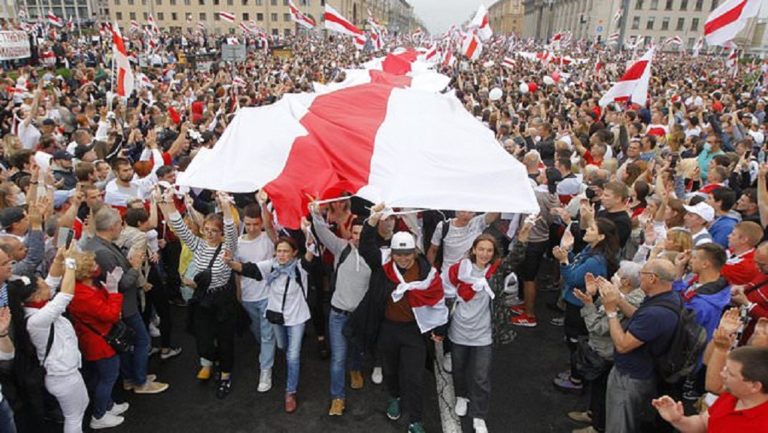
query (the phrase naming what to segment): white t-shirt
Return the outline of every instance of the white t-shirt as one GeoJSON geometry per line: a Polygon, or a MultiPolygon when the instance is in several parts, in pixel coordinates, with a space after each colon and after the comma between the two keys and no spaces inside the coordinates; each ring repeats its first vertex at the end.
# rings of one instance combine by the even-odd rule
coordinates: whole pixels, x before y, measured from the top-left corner
{"type": "Polygon", "coordinates": [[[24,149],[34,150],[37,146],[41,137],[41,132],[30,122],[26,127],[23,121],[18,126],[18,136],[21,143],[24,149]]]}
{"type": "MultiPolygon", "coordinates": [[[[483,232],[488,226],[485,221],[485,214],[481,214],[472,218],[466,226],[462,227],[457,227],[451,224],[444,240],[445,244],[443,247],[443,260],[441,273],[447,273],[450,266],[458,262],[467,255],[475,238],[483,232]]],[[[439,222],[432,237],[431,244],[435,246],[440,246],[441,242],[443,226],[443,222],[439,222]]],[[[455,297],[456,293],[446,293],[446,297],[455,297]]]]}
{"type": "MultiPolygon", "coordinates": [[[[267,234],[264,232],[254,239],[250,240],[243,236],[238,239],[238,245],[236,257],[238,261],[245,263],[247,262],[256,263],[271,259],[274,254],[274,244],[267,234]]],[[[255,302],[260,301],[268,297],[267,285],[265,280],[260,281],[250,278],[242,277],[241,282],[241,296],[243,302],[255,302]]]]}

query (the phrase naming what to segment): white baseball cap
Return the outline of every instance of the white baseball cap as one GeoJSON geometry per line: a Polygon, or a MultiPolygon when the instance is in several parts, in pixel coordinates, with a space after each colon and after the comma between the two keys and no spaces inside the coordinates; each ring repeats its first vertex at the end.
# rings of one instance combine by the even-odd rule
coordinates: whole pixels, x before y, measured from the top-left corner
{"type": "Polygon", "coordinates": [[[698,215],[708,223],[713,221],[715,216],[715,211],[711,206],[704,202],[700,202],[693,206],[684,205],[683,207],[687,212],[698,215]]]}
{"type": "Polygon", "coordinates": [[[390,246],[392,253],[396,253],[407,254],[415,252],[416,248],[415,244],[415,240],[413,236],[410,232],[405,231],[401,231],[394,234],[391,240],[390,246]]]}

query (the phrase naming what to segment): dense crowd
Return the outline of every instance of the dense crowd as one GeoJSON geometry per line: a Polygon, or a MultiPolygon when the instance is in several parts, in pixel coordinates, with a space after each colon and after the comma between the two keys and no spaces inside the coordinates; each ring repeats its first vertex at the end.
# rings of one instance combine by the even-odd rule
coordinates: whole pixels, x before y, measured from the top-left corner
{"type": "MultiPolygon", "coordinates": [[[[259,345],[259,381],[254,393],[271,390],[276,347],[286,352],[285,411],[292,414],[299,404],[302,339],[309,334],[322,358],[330,358],[329,416],[344,414],[346,389],[363,389],[370,366],[372,383],[384,384],[390,399],[382,407],[390,420],[409,415],[409,433],[423,432],[424,364],[433,359],[454,379],[456,415],[471,417],[475,432],[487,432],[493,353],[513,344],[517,333],[539,325],[537,295],[542,289],[559,289],[561,316],[551,322],[563,330],[571,368],[543,379],[566,391],[589,390],[590,407],[566,415],[587,425],[575,432],[768,432],[768,242],[767,63],[747,60],[733,74],[715,48],[697,58],[685,53],[657,53],[646,105],[613,103],[601,108],[599,98],[622,73],[634,54],[580,41],[564,47],[577,61],[541,61],[516,54],[543,49],[538,43],[497,37],[476,61],[439,62],[434,69],[452,78],[448,89],[495,134],[501,146],[524,165],[541,211],[536,215],[470,212],[462,209],[403,212],[351,196],[310,206],[299,229],[280,228],[265,192],[241,194],[185,188],[175,182],[201,148],[213,147],[239,108],[271,104],[287,93],[312,91],[312,84],[344,80],[344,70],[386,53],[356,50],[349,40],[303,37],[280,40],[292,55],[275,57],[261,41],[247,40],[248,58],[235,64],[218,63],[218,46],[224,39],[200,33],[160,34],[155,48],[129,35],[130,49],[139,54],[136,91],[126,99],[112,96],[111,43],[99,38],[50,38],[39,47],[41,58],[54,59],[48,67],[7,64],[0,74],[0,127],[4,141],[0,151],[0,383],[0,432],[41,432],[60,422],[67,433],[118,426],[131,415],[129,401],[112,401],[115,384],[138,395],[162,393],[172,386],[146,370],[151,355],[169,360],[182,353],[171,337],[182,327],[193,334],[199,359],[198,381],[216,380],[216,398],[226,399],[235,383],[235,330],[247,326],[259,345]],[[172,305],[186,307],[187,323],[174,323],[172,305]],[[428,321],[424,306],[447,320],[428,321]]],[[[389,47],[415,43],[402,37],[389,47]]]]}

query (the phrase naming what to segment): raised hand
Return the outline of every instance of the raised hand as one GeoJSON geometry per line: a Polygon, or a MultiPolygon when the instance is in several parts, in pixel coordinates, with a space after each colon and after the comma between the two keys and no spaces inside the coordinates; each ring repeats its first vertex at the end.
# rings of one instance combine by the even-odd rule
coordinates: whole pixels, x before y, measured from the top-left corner
{"type": "Polygon", "coordinates": [[[118,293],[119,283],[124,273],[123,269],[119,267],[115,267],[112,271],[107,273],[105,285],[107,291],[112,294],[118,293]]]}
{"type": "Polygon", "coordinates": [[[673,423],[677,422],[684,417],[684,409],[681,402],[676,402],[669,396],[666,395],[652,401],[653,408],[656,408],[662,418],[668,422],[673,423]]]}

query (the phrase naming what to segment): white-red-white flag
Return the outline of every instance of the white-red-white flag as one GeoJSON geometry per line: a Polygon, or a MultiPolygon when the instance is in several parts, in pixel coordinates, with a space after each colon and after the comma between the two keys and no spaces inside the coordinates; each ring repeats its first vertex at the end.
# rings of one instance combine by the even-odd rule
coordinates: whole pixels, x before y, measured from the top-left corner
{"type": "Polygon", "coordinates": [[[295,5],[292,0],[289,0],[289,10],[291,15],[291,19],[295,22],[304,27],[311,30],[315,28],[316,22],[312,18],[308,16],[303,14],[295,5]]]}
{"type": "Polygon", "coordinates": [[[510,57],[504,57],[503,62],[502,60],[502,65],[506,67],[513,68],[516,66],[516,63],[514,59],[510,57]]]}
{"type": "Polygon", "coordinates": [[[662,47],[669,45],[674,45],[678,46],[682,45],[682,41],[681,36],[677,35],[673,37],[665,39],[663,43],[662,42],[662,47]]]}
{"type": "Polygon", "coordinates": [[[734,68],[735,70],[738,66],[739,50],[735,47],[730,51],[725,63],[726,68],[730,70],[735,75],[734,68]]]}
{"type": "Polygon", "coordinates": [[[464,36],[464,38],[462,42],[461,53],[467,58],[473,61],[479,59],[482,51],[483,45],[478,35],[474,33],[469,33],[464,36]]]}
{"type": "Polygon", "coordinates": [[[704,33],[707,44],[711,46],[717,45],[721,45],[735,38],[738,33],[745,27],[748,19],[754,17],[758,14],[761,4],[765,0],[727,0],[712,11],[705,22],[704,33]]]}
{"type": "Polygon", "coordinates": [[[624,74],[599,101],[599,105],[603,107],[613,102],[622,102],[627,101],[641,105],[645,105],[647,99],[649,83],[651,75],[651,67],[654,50],[652,47],[642,57],[637,60],[628,68],[624,74]]]}
{"type": "Polygon", "coordinates": [[[112,28],[113,52],[113,62],[115,62],[116,75],[115,80],[115,87],[114,92],[119,96],[127,98],[132,92],[134,88],[134,77],[126,47],[118,26],[116,21],[112,28]]]}
{"type": "Polygon", "coordinates": [[[692,53],[693,57],[698,57],[701,49],[703,48],[704,42],[704,38],[702,35],[697,41],[693,48],[692,53]]]}
{"type": "Polygon", "coordinates": [[[64,23],[62,18],[56,16],[54,12],[50,9],[47,15],[47,20],[50,25],[60,28],[64,26],[64,23]]]}
{"type": "Polygon", "coordinates": [[[354,37],[353,40],[355,46],[358,50],[362,50],[365,46],[367,39],[365,35],[361,34],[354,37]]]}
{"type": "Polygon", "coordinates": [[[623,8],[620,7],[617,11],[613,18],[613,22],[617,25],[618,25],[623,16],[624,12],[623,8]]]}
{"type": "Polygon", "coordinates": [[[309,197],[326,197],[332,191],[346,191],[376,203],[383,202],[394,207],[537,213],[539,208],[523,166],[499,146],[492,132],[463,108],[462,102],[453,96],[374,83],[345,88],[321,95],[310,93],[286,94],[276,103],[261,107],[244,107],[239,111],[213,149],[197,156],[178,180],[179,184],[215,190],[243,192],[264,188],[273,202],[278,220],[285,227],[298,228],[307,208],[309,197]],[[509,185],[519,185],[519,191],[509,195],[509,185]],[[445,175],[445,167],[453,167],[450,177],[445,175]],[[221,176],[221,167],[227,167],[227,176],[221,176]],[[476,193],[482,185],[483,194],[476,193]]]}
{"type": "Polygon", "coordinates": [[[140,24],[135,20],[131,20],[130,22],[130,26],[129,31],[131,31],[131,32],[140,30],[140,24]]]}
{"type": "Polygon", "coordinates": [[[477,35],[479,36],[480,40],[484,42],[488,40],[493,36],[493,32],[490,26],[488,10],[486,8],[483,4],[480,4],[476,13],[469,25],[470,30],[476,29],[477,35]]]}
{"type": "Polygon", "coordinates": [[[326,2],[324,15],[325,23],[325,28],[332,31],[355,37],[363,35],[363,31],[354,25],[326,2]]]}
{"type": "Polygon", "coordinates": [[[149,36],[153,36],[160,33],[160,30],[155,21],[152,15],[153,14],[149,14],[147,18],[147,24],[149,27],[149,36]]]}
{"type": "Polygon", "coordinates": [[[219,11],[218,14],[221,20],[226,21],[230,23],[235,23],[236,18],[234,14],[229,12],[223,11],[219,11]]]}
{"type": "Polygon", "coordinates": [[[617,44],[620,37],[620,33],[619,32],[615,32],[608,36],[607,40],[607,44],[617,44]]]}
{"type": "Polygon", "coordinates": [[[456,61],[456,59],[453,54],[453,50],[449,48],[443,53],[442,64],[444,66],[453,66],[453,65],[456,61]]]}

